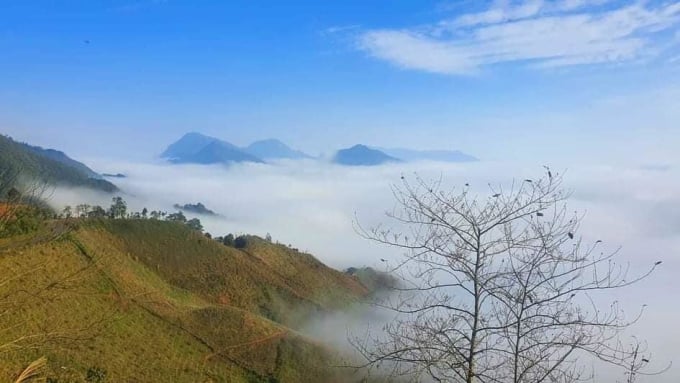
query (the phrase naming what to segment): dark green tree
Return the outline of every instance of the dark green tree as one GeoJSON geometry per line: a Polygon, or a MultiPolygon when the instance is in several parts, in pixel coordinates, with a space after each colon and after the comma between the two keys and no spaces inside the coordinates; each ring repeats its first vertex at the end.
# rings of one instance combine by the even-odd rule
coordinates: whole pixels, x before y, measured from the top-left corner
{"type": "Polygon", "coordinates": [[[233,234],[229,233],[223,239],[222,243],[227,246],[233,247],[234,245],[235,239],[233,234]]]}
{"type": "Polygon", "coordinates": [[[142,210],[141,214],[142,218],[146,219],[148,214],[148,210],[145,206],[142,210]]]}
{"type": "Polygon", "coordinates": [[[167,215],[166,220],[184,223],[188,222],[184,214],[180,211],[178,211],[178,212],[170,214],[167,215]]]}
{"type": "Polygon", "coordinates": [[[120,196],[112,197],[112,204],[109,210],[110,217],[115,219],[118,218],[125,218],[127,211],[127,205],[125,201],[120,196]]]}
{"type": "Polygon", "coordinates": [[[101,218],[106,217],[107,213],[104,208],[98,205],[96,205],[91,208],[91,210],[86,215],[90,218],[101,218]]]}
{"type": "Polygon", "coordinates": [[[196,231],[201,232],[203,231],[203,227],[200,220],[197,218],[192,218],[186,222],[187,226],[196,231]]]}
{"type": "Polygon", "coordinates": [[[234,241],[234,247],[239,248],[245,248],[247,245],[247,240],[246,236],[242,235],[237,237],[236,237],[234,241]]]}

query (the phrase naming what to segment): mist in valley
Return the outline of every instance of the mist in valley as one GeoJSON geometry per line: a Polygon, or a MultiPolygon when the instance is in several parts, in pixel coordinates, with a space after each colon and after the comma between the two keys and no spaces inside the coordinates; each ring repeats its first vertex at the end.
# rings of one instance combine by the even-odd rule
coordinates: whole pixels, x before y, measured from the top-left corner
{"type": "MultiPolygon", "coordinates": [[[[92,162],[99,170],[125,173],[125,178],[114,179],[132,212],[144,209],[174,212],[173,205],[200,202],[219,215],[213,216],[186,214],[188,218],[198,217],[211,235],[240,234],[271,235],[273,240],[309,252],[326,264],[339,270],[366,266],[385,271],[403,255],[399,250],[376,244],[361,237],[357,232],[357,225],[368,227],[390,223],[384,213],[396,207],[390,186],[416,174],[426,180],[442,180],[444,188],[461,188],[466,182],[481,201],[490,196],[489,185],[507,185],[517,180],[541,176],[544,169],[539,165],[481,162],[461,164],[427,162],[394,164],[375,167],[344,167],[316,161],[286,161],[273,164],[240,164],[229,166],[172,165],[163,163],[102,162],[92,162]]],[[[557,170],[564,175],[565,187],[573,192],[567,207],[584,215],[579,234],[587,242],[603,241],[603,251],[619,251],[618,261],[629,266],[632,273],[649,268],[656,261],[664,262],[651,277],[634,286],[602,296],[602,302],[618,301],[625,312],[633,317],[644,306],[644,317],[626,332],[647,341],[652,355],[650,369],[662,368],[676,359],[676,350],[680,335],[668,330],[674,328],[680,309],[671,303],[680,292],[680,287],[675,281],[680,272],[677,250],[680,246],[680,174],[674,166],[586,166],[557,170]]],[[[371,329],[374,334],[394,314],[366,305],[361,305],[346,312],[308,319],[302,331],[341,350],[353,351],[347,339],[371,329]]],[[[110,205],[111,195],[70,188],[55,188],[48,202],[57,209],[80,203],[110,205]]],[[[621,378],[621,370],[601,366],[596,369],[597,377],[611,381],[621,378]]],[[[642,381],[673,382],[675,373],[671,372],[642,381]]]]}

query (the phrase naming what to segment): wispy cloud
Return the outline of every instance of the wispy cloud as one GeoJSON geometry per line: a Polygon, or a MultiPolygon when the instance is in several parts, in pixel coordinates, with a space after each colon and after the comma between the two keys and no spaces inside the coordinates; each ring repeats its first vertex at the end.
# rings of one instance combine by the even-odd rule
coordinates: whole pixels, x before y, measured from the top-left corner
{"type": "Polygon", "coordinates": [[[350,25],[341,25],[328,27],[321,31],[322,34],[334,34],[354,30],[360,27],[361,26],[357,24],[354,24],[350,25]]]}
{"type": "Polygon", "coordinates": [[[646,2],[611,4],[611,0],[567,0],[552,2],[537,0],[530,0],[519,3],[504,1],[495,3],[482,12],[469,13],[427,25],[402,29],[383,29],[365,30],[357,35],[357,46],[373,57],[384,60],[403,68],[446,74],[470,74],[490,65],[508,63],[521,63],[534,67],[546,68],[590,64],[606,64],[631,62],[658,54],[662,46],[671,46],[661,41],[670,38],[680,24],[680,2],[668,2],[658,5],[651,5],[646,2]]]}

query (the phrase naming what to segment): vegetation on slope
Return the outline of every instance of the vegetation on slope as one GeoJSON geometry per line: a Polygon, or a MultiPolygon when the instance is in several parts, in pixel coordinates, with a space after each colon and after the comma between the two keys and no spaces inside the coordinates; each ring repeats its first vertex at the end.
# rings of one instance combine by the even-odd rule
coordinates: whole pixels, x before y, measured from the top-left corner
{"type": "Polygon", "coordinates": [[[200,295],[203,299],[220,304],[226,304],[257,313],[275,321],[292,326],[300,322],[301,317],[320,311],[343,307],[367,293],[365,287],[353,279],[324,265],[309,254],[300,253],[284,246],[273,244],[254,236],[248,236],[245,249],[227,247],[207,238],[179,223],[169,223],[152,220],[105,220],[97,223],[121,241],[124,251],[148,267],[156,269],[157,274],[172,284],[200,295]]]}
{"type": "Polygon", "coordinates": [[[38,230],[25,236],[0,239],[1,297],[7,311],[0,334],[0,345],[13,345],[0,348],[0,380],[11,381],[32,361],[44,356],[49,360],[43,373],[55,382],[97,381],[103,375],[107,381],[151,382],[156,381],[189,382],[267,382],[344,381],[341,370],[330,368],[337,355],[294,331],[309,314],[334,310],[363,297],[368,291],[354,279],[327,267],[311,256],[250,236],[244,249],[230,248],[210,239],[180,223],[154,220],[63,219],[47,222],[38,230]]]}

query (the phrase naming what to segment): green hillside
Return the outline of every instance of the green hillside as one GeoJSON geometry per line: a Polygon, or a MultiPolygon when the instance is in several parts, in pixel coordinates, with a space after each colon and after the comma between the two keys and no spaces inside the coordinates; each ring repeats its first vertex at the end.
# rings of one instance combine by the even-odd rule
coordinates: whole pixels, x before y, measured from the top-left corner
{"type": "Polygon", "coordinates": [[[333,382],[355,381],[359,378],[345,370],[331,367],[339,357],[335,352],[296,332],[310,315],[342,309],[366,296],[369,292],[357,279],[327,267],[310,255],[254,237],[248,237],[247,246],[241,249],[227,247],[177,223],[152,220],[94,220],[50,220],[40,229],[29,235],[0,239],[0,309],[6,313],[0,331],[0,381],[13,381],[23,368],[41,356],[47,357],[48,363],[42,374],[53,382],[333,382]]]}
{"type": "Polygon", "coordinates": [[[93,177],[93,172],[83,164],[69,158],[61,152],[40,148],[17,142],[6,136],[0,135],[0,196],[4,196],[9,188],[16,186],[16,178],[38,180],[50,184],[85,187],[108,192],[113,192],[118,190],[116,186],[109,182],[100,178],[93,177]]]}

